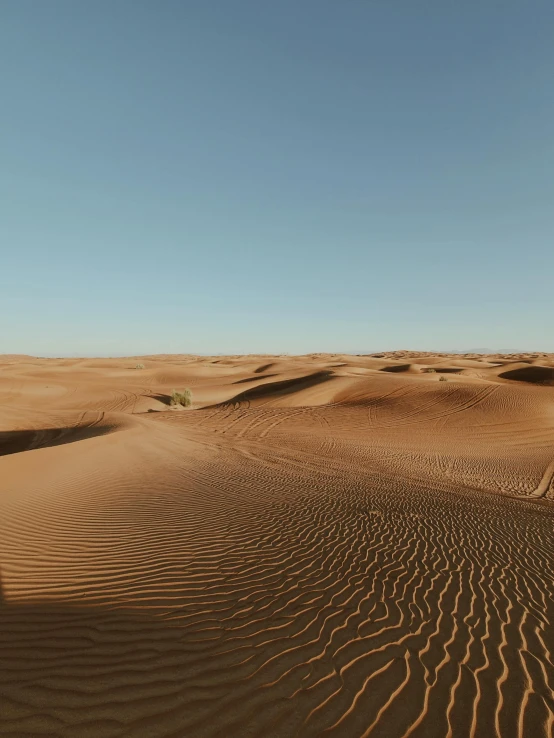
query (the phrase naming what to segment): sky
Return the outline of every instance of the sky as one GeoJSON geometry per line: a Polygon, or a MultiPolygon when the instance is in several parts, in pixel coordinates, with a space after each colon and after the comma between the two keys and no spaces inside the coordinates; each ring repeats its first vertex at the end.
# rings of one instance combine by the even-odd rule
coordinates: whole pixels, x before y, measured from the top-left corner
{"type": "Polygon", "coordinates": [[[156,353],[300,353],[316,351],[444,350],[480,347],[554,351],[554,2],[547,0],[98,0],[0,0],[0,352],[40,355],[130,355],[156,353]]]}

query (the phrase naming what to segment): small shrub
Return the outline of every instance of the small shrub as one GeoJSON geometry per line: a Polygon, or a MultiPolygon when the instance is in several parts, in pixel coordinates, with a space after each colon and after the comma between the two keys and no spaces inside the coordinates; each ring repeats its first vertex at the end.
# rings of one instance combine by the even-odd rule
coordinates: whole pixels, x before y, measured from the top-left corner
{"type": "Polygon", "coordinates": [[[423,370],[425,371],[423,372],[428,373],[436,373],[436,370],[433,368],[427,368],[423,370]]]}
{"type": "Polygon", "coordinates": [[[144,369],[144,364],[140,363],[138,364],[136,364],[135,369],[144,369]]]}
{"type": "Polygon", "coordinates": [[[446,377],[442,376],[440,376],[439,381],[443,381],[443,382],[447,381],[446,377]]]}
{"type": "Polygon", "coordinates": [[[189,407],[192,403],[192,394],[190,389],[186,389],[181,392],[174,390],[171,394],[170,401],[170,405],[176,406],[180,405],[184,407],[189,407]]]}

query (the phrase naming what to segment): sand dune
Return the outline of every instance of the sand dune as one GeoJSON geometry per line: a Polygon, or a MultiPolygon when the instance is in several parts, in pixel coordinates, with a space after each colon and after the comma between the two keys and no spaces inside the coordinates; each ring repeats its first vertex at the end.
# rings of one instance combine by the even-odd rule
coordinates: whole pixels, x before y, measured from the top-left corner
{"type": "Polygon", "coordinates": [[[88,359],[0,358],[0,736],[113,737],[332,736],[549,738],[554,730],[554,356],[541,353],[491,356],[393,352],[366,356],[341,355],[213,357],[177,356],[88,359]],[[192,388],[194,408],[176,413],[166,404],[173,388],[192,388]]]}
{"type": "Polygon", "coordinates": [[[554,367],[549,367],[537,365],[530,365],[528,366],[513,368],[498,375],[504,378],[518,381],[529,382],[540,384],[546,384],[554,386],[554,367]]]}

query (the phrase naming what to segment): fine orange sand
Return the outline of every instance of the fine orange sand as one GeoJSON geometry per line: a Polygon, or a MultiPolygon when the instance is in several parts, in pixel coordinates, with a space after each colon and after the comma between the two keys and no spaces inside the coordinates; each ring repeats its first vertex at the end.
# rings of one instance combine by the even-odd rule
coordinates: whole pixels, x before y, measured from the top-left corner
{"type": "Polygon", "coordinates": [[[545,738],[554,734],[554,355],[489,356],[396,352],[363,356],[336,355],[211,357],[159,356],[124,359],[40,359],[23,356],[0,356],[0,736],[27,736],[174,738],[302,736],[413,738],[545,738]],[[166,404],[172,388],[193,390],[194,408],[176,412],[166,404]]]}

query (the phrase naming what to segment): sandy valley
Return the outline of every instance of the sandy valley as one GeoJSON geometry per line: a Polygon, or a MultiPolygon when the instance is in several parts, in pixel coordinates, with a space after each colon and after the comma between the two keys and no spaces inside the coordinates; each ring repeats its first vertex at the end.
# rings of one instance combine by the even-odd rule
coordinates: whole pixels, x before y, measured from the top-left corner
{"type": "Polygon", "coordinates": [[[554,355],[492,356],[394,352],[374,355],[244,356],[157,356],[123,359],[42,359],[25,356],[0,356],[0,735],[7,736],[182,738],[249,737],[546,738],[554,734],[554,355]],[[188,387],[193,391],[193,408],[177,411],[167,405],[170,392],[188,387]]]}

